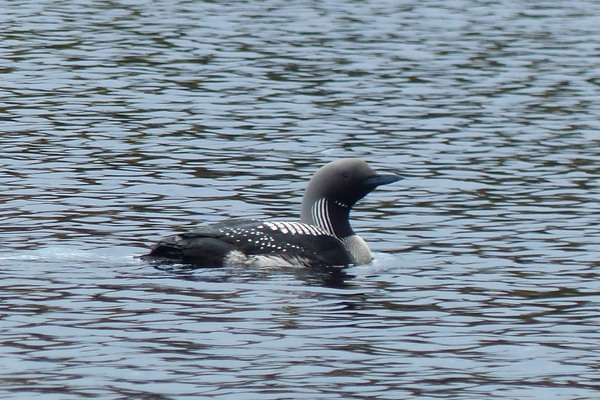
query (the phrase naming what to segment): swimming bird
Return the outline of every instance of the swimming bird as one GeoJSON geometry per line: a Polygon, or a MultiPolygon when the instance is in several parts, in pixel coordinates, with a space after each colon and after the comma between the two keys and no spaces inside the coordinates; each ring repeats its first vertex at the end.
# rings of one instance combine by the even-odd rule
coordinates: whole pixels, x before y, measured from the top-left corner
{"type": "Polygon", "coordinates": [[[182,263],[197,267],[216,267],[242,265],[262,267],[291,266],[318,267],[359,265],[371,262],[372,254],[366,242],[354,232],[350,224],[350,212],[355,203],[379,186],[392,183],[402,178],[391,174],[376,174],[363,159],[350,158],[334,161],[320,168],[309,182],[302,200],[300,222],[238,219],[207,226],[194,231],[167,236],[156,244],[144,258],[162,263],[182,263]]]}

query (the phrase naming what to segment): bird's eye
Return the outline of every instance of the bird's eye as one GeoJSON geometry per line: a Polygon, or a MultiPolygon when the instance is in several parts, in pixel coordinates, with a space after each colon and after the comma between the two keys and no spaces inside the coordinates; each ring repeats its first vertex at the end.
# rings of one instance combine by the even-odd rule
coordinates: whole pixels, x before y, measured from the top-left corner
{"type": "Polygon", "coordinates": [[[351,174],[347,171],[343,171],[342,174],[342,178],[345,180],[349,180],[351,176],[351,174]]]}

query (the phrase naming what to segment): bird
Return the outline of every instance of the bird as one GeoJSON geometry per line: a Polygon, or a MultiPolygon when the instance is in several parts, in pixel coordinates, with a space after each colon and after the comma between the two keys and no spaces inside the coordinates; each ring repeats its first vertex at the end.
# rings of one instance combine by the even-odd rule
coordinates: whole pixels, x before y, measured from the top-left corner
{"type": "Polygon", "coordinates": [[[377,174],[364,160],[356,158],[346,158],[331,162],[320,168],[309,181],[304,193],[301,206],[300,221],[261,220],[257,219],[235,219],[202,227],[192,231],[167,236],[154,245],[142,258],[160,264],[181,264],[196,268],[241,266],[250,266],[262,268],[273,267],[346,267],[371,263],[373,256],[366,242],[352,229],[349,217],[354,205],[377,187],[399,181],[401,177],[394,174],[377,174]]]}

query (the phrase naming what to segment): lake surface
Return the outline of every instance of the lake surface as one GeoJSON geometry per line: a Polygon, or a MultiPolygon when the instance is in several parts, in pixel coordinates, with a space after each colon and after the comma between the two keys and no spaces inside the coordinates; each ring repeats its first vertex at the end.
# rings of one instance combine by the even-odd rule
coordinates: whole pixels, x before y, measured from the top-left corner
{"type": "Polygon", "coordinates": [[[600,3],[592,0],[507,2],[461,1],[321,1],[101,1],[14,1],[2,5],[0,43],[0,222],[0,397],[18,399],[439,399],[591,399],[600,396],[600,29],[600,3]],[[379,189],[356,206],[352,224],[371,246],[376,258],[371,265],[348,268],[344,273],[286,270],[157,268],[136,258],[161,236],[232,217],[297,219],[305,183],[319,166],[342,157],[360,157],[382,172],[399,173],[405,180],[379,189]]]}

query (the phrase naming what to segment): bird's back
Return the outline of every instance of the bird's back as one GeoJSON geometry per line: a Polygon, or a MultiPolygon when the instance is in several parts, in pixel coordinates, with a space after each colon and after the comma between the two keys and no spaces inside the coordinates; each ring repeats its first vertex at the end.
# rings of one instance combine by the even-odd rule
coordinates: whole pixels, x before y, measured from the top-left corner
{"type": "Polygon", "coordinates": [[[260,267],[285,265],[304,266],[320,266],[333,265],[344,266],[350,264],[350,259],[342,241],[314,225],[295,222],[275,222],[255,220],[234,220],[212,225],[191,232],[168,236],[155,245],[146,257],[157,260],[177,261],[186,264],[191,264],[197,267],[213,267],[246,264],[260,267]]]}

